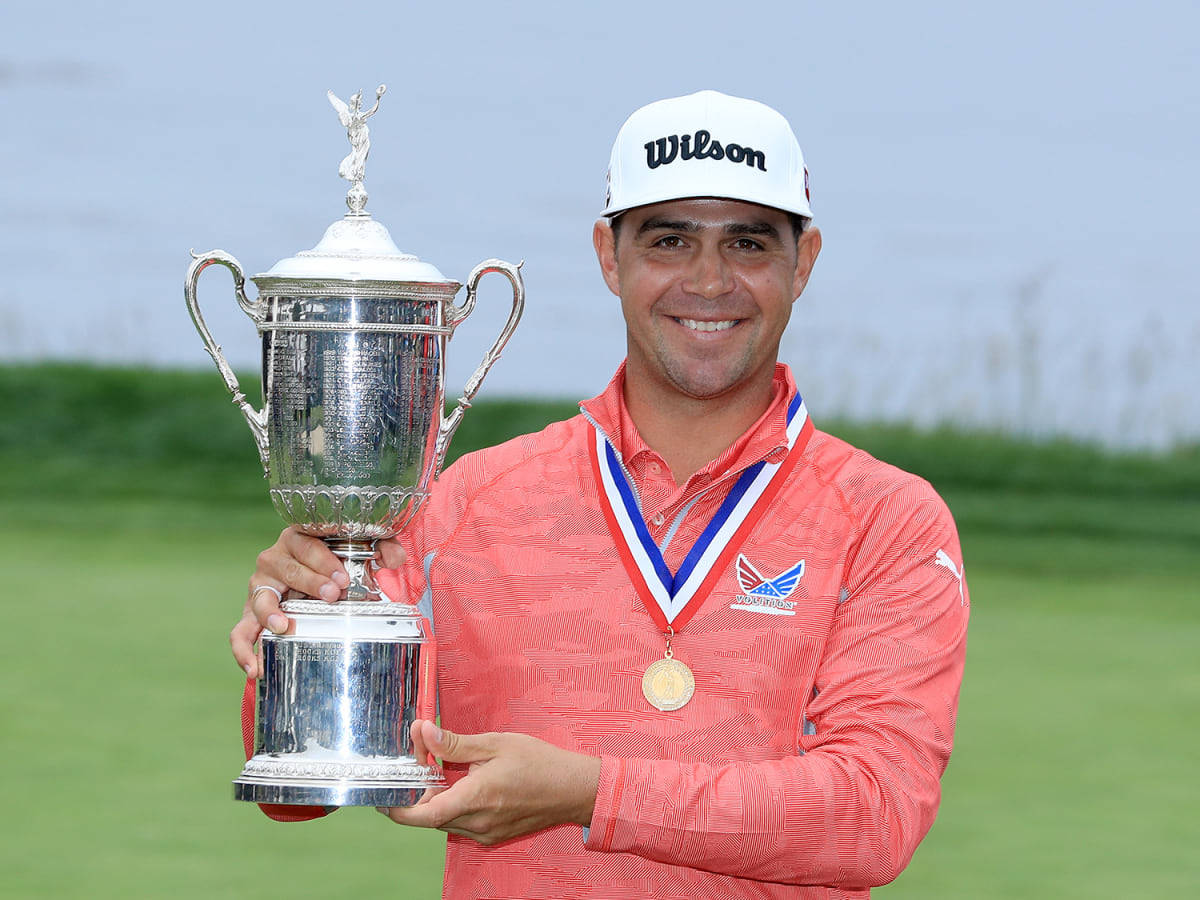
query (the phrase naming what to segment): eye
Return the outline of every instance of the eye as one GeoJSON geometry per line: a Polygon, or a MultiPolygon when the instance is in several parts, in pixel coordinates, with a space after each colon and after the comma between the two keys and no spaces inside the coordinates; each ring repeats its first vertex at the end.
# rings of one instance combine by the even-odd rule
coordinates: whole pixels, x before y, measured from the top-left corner
{"type": "Polygon", "coordinates": [[[746,251],[758,251],[764,249],[764,245],[758,241],[748,237],[740,237],[733,242],[734,249],[746,251]]]}
{"type": "Polygon", "coordinates": [[[671,249],[682,247],[684,242],[680,236],[673,234],[669,234],[661,237],[655,241],[653,246],[671,249]]]}

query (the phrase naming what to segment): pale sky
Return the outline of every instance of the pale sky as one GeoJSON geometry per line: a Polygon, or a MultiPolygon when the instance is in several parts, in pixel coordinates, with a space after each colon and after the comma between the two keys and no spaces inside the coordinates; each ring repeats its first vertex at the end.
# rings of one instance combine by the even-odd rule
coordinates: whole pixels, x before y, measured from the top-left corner
{"type": "MultiPolygon", "coordinates": [[[[955,3],[564,4],[242,3],[75,2],[68,16],[43,3],[6,0],[0,23],[0,359],[75,358],[210,368],[184,308],[181,288],[190,250],[227,249],[253,274],[314,243],[343,208],[337,165],[349,145],[324,92],[389,87],[371,127],[370,209],[404,247],[459,281],[484,257],[526,260],[527,315],[481,396],[531,394],[583,397],[600,391],[623,354],[624,334],[616,302],[600,282],[590,246],[611,140],[627,113],[652,100],[709,87],[765,101],[789,117],[810,162],[814,210],[826,244],[807,294],[799,301],[783,349],[816,420],[838,414],[998,426],[1152,446],[1200,436],[1195,360],[1200,357],[1200,304],[1189,260],[1197,241],[1200,64],[1195,49],[1200,7],[1190,2],[1142,3],[955,3]]],[[[254,368],[256,339],[222,272],[202,280],[201,297],[210,325],[236,366],[254,368]]],[[[499,278],[450,348],[450,393],[467,376],[500,324],[506,283],[499,278]]]]}

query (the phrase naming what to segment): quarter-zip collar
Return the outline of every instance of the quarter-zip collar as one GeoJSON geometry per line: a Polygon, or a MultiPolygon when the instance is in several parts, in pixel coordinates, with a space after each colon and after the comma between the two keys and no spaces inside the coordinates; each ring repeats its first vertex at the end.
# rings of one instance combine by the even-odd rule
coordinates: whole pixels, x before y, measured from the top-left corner
{"type": "MultiPolygon", "coordinates": [[[[797,391],[789,366],[777,362],[774,374],[772,398],[767,409],[759,419],[725,451],[689,478],[688,482],[680,487],[681,493],[688,493],[735,475],[759,461],[780,462],[787,453],[787,408],[797,391]]],[[[625,363],[623,362],[602,394],[581,403],[581,411],[608,439],[632,484],[638,484],[638,475],[647,466],[659,465],[665,468],[667,464],[643,439],[632,420],[624,400],[625,363]]]]}

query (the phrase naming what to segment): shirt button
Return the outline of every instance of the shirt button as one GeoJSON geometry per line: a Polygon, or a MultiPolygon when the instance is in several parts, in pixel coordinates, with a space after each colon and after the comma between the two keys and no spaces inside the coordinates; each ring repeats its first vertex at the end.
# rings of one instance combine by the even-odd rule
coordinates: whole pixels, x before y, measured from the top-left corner
{"type": "Polygon", "coordinates": [[[649,467],[651,473],[658,476],[661,472],[661,466],[657,463],[652,463],[649,467]]]}
{"type": "Polygon", "coordinates": [[[662,526],[665,520],[664,515],[660,513],[653,516],[652,523],[656,526],[662,526]]]}

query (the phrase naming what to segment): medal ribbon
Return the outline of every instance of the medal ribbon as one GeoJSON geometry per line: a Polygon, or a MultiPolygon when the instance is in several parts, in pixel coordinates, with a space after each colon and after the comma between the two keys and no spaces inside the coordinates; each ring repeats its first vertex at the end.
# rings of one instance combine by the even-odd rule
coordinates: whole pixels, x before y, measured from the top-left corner
{"type": "Polygon", "coordinates": [[[656,624],[665,632],[670,625],[677,633],[695,613],[723,571],[778,492],[799,457],[813,429],[801,397],[797,394],[789,405],[787,417],[787,457],[780,463],[757,462],[742,472],[714,516],[686,556],[678,571],[672,574],[645,523],[635,495],[613,447],[598,427],[590,450],[594,476],[601,488],[601,507],[631,581],[656,624]]]}

